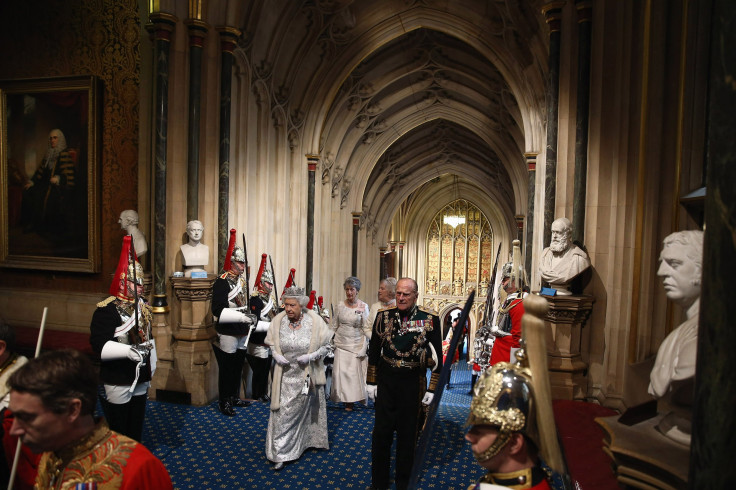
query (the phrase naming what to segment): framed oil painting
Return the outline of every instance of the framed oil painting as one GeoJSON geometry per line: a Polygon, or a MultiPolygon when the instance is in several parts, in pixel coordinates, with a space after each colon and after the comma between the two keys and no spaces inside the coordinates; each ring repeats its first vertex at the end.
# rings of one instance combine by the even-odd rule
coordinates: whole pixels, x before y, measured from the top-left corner
{"type": "Polygon", "coordinates": [[[98,272],[100,267],[99,196],[98,171],[100,129],[98,80],[91,76],[0,81],[0,266],[18,268],[84,272],[98,272]]]}

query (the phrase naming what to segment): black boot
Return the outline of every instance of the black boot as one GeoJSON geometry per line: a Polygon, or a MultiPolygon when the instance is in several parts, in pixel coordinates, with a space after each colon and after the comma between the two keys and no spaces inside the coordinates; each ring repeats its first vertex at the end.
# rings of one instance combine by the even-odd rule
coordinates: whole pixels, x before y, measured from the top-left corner
{"type": "Polygon", "coordinates": [[[478,376],[477,375],[473,373],[471,376],[471,384],[470,389],[467,394],[469,395],[473,395],[473,391],[474,385],[476,381],[478,376]]]}
{"type": "Polygon", "coordinates": [[[245,362],[246,350],[238,349],[235,353],[231,354],[232,364],[231,369],[232,375],[230,393],[232,394],[230,399],[233,407],[248,407],[251,403],[251,402],[240,399],[239,394],[242,381],[242,370],[245,362]]]}
{"type": "Polygon", "coordinates": [[[218,404],[219,409],[222,414],[229,416],[235,416],[236,414],[233,408],[232,404],[230,400],[220,400],[218,404]]]}
{"type": "Polygon", "coordinates": [[[232,405],[231,398],[231,379],[232,363],[231,359],[234,354],[229,354],[223,351],[216,345],[212,344],[213,351],[218,365],[218,382],[219,402],[218,407],[220,412],[228,416],[234,416],[235,412],[232,405]]]}

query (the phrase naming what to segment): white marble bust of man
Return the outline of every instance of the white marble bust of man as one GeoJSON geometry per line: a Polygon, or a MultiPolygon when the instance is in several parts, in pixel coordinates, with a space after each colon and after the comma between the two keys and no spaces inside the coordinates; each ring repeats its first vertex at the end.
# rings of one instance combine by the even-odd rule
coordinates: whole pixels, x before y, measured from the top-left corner
{"type": "Polygon", "coordinates": [[[689,425],[689,409],[687,405],[691,400],[696,365],[699,304],[701,288],[701,279],[703,231],[682,231],[673,233],[664,239],[657,275],[661,277],[667,298],[684,308],[686,320],[669,334],[660,345],[650,377],[649,393],[656,398],[663,398],[667,407],[673,411],[665,415],[658,428],[669,437],[685,444],[690,442],[689,425]]]}
{"type": "Polygon", "coordinates": [[[118,223],[121,225],[121,229],[126,230],[127,234],[132,235],[133,244],[136,254],[139,258],[146,254],[148,249],[146,239],[142,232],[138,228],[139,218],[138,213],[134,210],[125,210],[121,212],[118,223]]]}
{"type": "Polygon", "coordinates": [[[188,243],[181,246],[180,248],[183,258],[183,264],[185,267],[185,277],[191,277],[191,272],[204,272],[204,266],[208,264],[209,260],[209,250],[208,246],[201,243],[204,228],[201,222],[197,220],[192,220],[187,223],[187,227],[188,243]]]}
{"type": "Polygon", "coordinates": [[[571,281],[590,266],[590,260],[586,252],[572,243],[571,237],[572,233],[572,227],[570,221],[566,218],[559,218],[552,223],[551,230],[551,242],[549,247],[543,250],[540,263],[541,280],[556,289],[558,295],[570,295],[569,285],[571,281]]]}

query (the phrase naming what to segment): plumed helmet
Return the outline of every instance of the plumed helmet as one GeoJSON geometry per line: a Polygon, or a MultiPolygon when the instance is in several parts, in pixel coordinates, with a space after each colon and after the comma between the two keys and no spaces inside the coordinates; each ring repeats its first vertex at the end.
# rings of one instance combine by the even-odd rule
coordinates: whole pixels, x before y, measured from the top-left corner
{"type": "Polygon", "coordinates": [[[231,260],[234,261],[241,262],[245,262],[245,254],[243,248],[239,247],[240,246],[235,246],[233,249],[231,256],[231,260]]]}
{"type": "Polygon", "coordinates": [[[228,248],[225,257],[225,261],[223,267],[224,271],[229,271],[232,265],[231,262],[235,247],[236,239],[236,229],[231,229],[229,233],[230,234],[228,248]]]}
{"type": "Polygon", "coordinates": [[[309,301],[307,307],[309,309],[313,309],[316,301],[316,292],[317,291],[313,290],[310,292],[309,301]]]}
{"type": "Polygon", "coordinates": [[[109,290],[109,294],[121,299],[134,302],[135,298],[130,295],[126,282],[130,279],[140,285],[143,285],[143,271],[135,253],[132,243],[132,235],[126,235],[123,239],[123,243],[119,260],[114,277],[109,290]]]}
{"type": "Polygon", "coordinates": [[[261,260],[257,274],[255,279],[254,286],[258,291],[262,295],[266,295],[271,291],[267,291],[263,286],[264,281],[273,285],[273,278],[272,274],[270,270],[266,269],[266,261],[268,257],[267,253],[262,253],[261,260]]]}
{"type": "Polygon", "coordinates": [[[490,447],[485,451],[475,455],[476,459],[482,463],[490,459],[497,454],[509,441],[513,432],[521,432],[537,445],[536,420],[533,403],[533,395],[530,370],[519,363],[513,363],[500,362],[485,371],[474,387],[474,393],[466,425],[487,425],[496,427],[499,431],[499,435],[490,447]]]}
{"type": "Polygon", "coordinates": [[[502,278],[505,279],[510,277],[516,286],[516,290],[521,290],[528,284],[526,272],[522,263],[521,256],[520,241],[515,239],[512,243],[512,261],[505,263],[502,269],[502,278]]]}

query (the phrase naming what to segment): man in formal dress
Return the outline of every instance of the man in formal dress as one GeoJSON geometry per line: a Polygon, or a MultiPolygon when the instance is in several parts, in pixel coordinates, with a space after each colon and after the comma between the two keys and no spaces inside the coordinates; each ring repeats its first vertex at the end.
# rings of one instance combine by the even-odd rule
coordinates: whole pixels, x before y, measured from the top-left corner
{"type": "Polygon", "coordinates": [[[165,490],[174,488],[165,466],[148,449],[134,440],[109,429],[104,420],[95,420],[94,413],[97,396],[97,371],[87,357],[79,351],[67,349],[47,352],[25,364],[10,377],[10,409],[15,416],[9,434],[20,439],[24,446],[41,455],[34,488],[104,488],[131,489],[153,488],[165,490]]]}
{"type": "Polygon", "coordinates": [[[242,371],[245,360],[250,331],[255,328],[256,318],[248,310],[247,284],[244,276],[245,268],[245,254],[242,248],[235,246],[236,230],[231,229],[229,244],[222,274],[214,281],[212,296],[212,312],[216,323],[217,341],[212,345],[219,368],[218,380],[219,398],[219,411],[228,416],[235,416],[234,407],[248,406],[249,402],[243,401],[239,396],[242,371]]]}
{"type": "Polygon", "coordinates": [[[132,237],[128,234],[124,239],[117,269],[109,291],[110,296],[98,304],[90,323],[90,343],[94,352],[100,356],[100,375],[106,394],[101,403],[109,425],[112,430],[141,442],[147,393],[155,364],[155,348],[151,337],[152,310],[143,297],[143,270],[131,248],[132,237]]]}
{"type": "Polygon", "coordinates": [[[407,489],[411,474],[415,448],[420,429],[422,404],[429,405],[438,382],[442,366],[441,348],[442,336],[440,321],[435,312],[417,307],[418,287],[416,281],[410,278],[401,278],[396,285],[396,307],[382,310],[378,313],[372,328],[367,377],[367,398],[375,400],[375,420],[372,438],[372,488],[389,488],[390,454],[394,431],[397,435],[396,468],[395,484],[398,489],[407,489]],[[432,370],[428,388],[426,384],[426,369],[432,370]]]}
{"type": "Polygon", "coordinates": [[[273,318],[277,313],[274,300],[272,296],[273,282],[272,272],[266,268],[267,254],[263,253],[254,286],[255,290],[250,300],[250,310],[257,320],[256,327],[252,333],[247,348],[246,358],[252,372],[251,380],[252,384],[251,394],[253,398],[265,402],[270,402],[268,391],[268,378],[272,360],[270,347],[265,344],[266,335],[273,318]]]}

